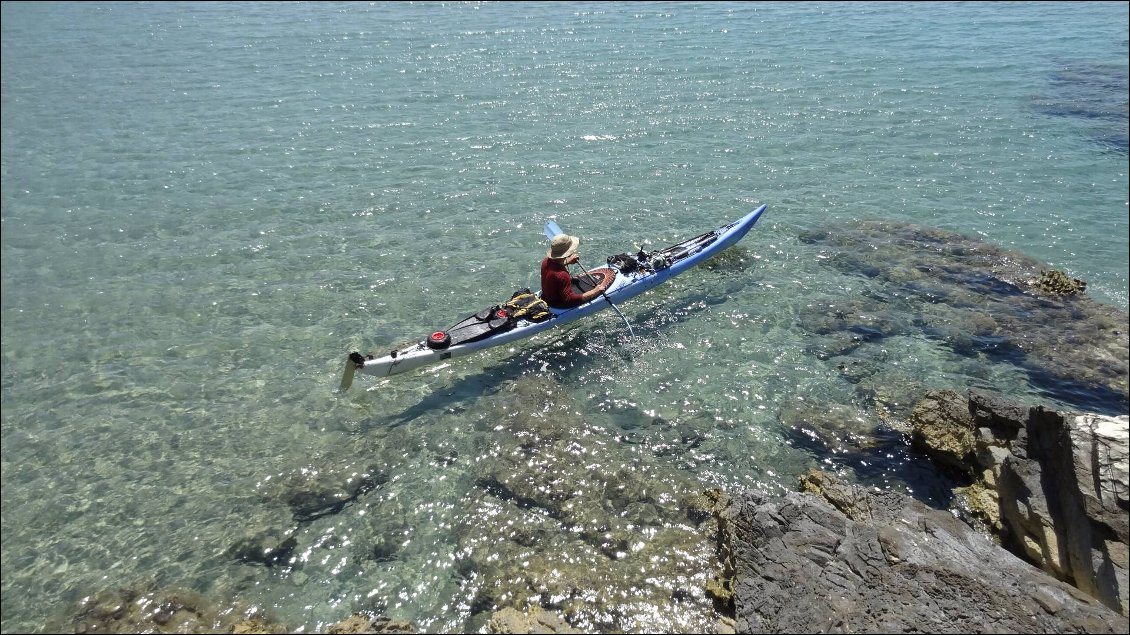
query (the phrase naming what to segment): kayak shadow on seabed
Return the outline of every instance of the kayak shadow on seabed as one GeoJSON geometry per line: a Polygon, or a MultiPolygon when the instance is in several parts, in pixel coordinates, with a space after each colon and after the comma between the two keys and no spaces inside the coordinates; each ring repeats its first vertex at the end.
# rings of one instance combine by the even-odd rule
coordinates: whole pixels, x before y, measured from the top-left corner
{"type": "Polygon", "coordinates": [[[556,379],[566,378],[584,372],[594,364],[608,361],[608,351],[615,350],[621,351],[619,355],[630,362],[632,353],[624,352],[628,347],[600,345],[601,354],[576,355],[573,346],[585,344],[576,340],[591,337],[604,337],[603,334],[583,334],[573,330],[561,336],[534,353],[524,350],[517,350],[501,359],[448,383],[445,378],[436,377],[427,371],[420,371],[421,379],[425,378],[434,385],[420,401],[398,413],[374,418],[366,428],[398,426],[409,423],[425,414],[448,408],[457,413],[464,409],[459,405],[468,400],[492,395],[500,390],[510,382],[530,374],[547,372],[551,366],[556,379]],[[557,357],[573,357],[565,367],[557,367],[546,358],[557,357]]]}
{"type": "MultiPolygon", "coordinates": [[[[532,374],[551,374],[555,380],[561,381],[587,373],[599,364],[615,364],[628,367],[641,357],[661,348],[667,340],[664,332],[672,324],[684,321],[705,310],[709,304],[694,294],[685,301],[683,308],[655,313],[646,320],[635,319],[630,311],[625,312],[637,333],[630,337],[617,316],[607,316],[595,326],[586,322],[566,328],[563,332],[551,332],[550,339],[546,344],[527,343],[501,358],[449,383],[426,370],[414,375],[416,380],[425,380],[432,385],[420,401],[398,413],[376,417],[356,432],[361,433],[366,429],[404,425],[428,413],[448,408],[457,413],[464,409],[456,404],[496,393],[513,380],[532,374]]],[[[399,381],[413,381],[411,374],[399,381]]]]}

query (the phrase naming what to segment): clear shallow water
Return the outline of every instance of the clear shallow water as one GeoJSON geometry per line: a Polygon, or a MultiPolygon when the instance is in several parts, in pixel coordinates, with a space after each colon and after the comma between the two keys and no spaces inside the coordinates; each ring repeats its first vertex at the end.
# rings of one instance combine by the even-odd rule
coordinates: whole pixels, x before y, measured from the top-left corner
{"type": "MultiPolygon", "coordinates": [[[[4,4],[2,21],[3,631],[39,631],[48,614],[98,589],[154,580],[263,604],[293,626],[313,631],[359,608],[376,607],[431,631],[466,629],[473,590],[457,566],[468,519],[489,514],[475,458],[505,452],[511,438],[491,425],[516,381],[557,383],[590,437],[608,449],[592,470],[612,476],[631,457],[647,456],[637,474],[664,470],[709,487],[793,487],[796,475],[824,459],[790,439],[785,414],[806,405],[868,419],[867,406],[833,363],[811,355],[804,317],[815,306],[851,300],[874,284],[823,265],[820,251],[798,239],[802,232],[846,219],[889,219],[960,232],[1021,252],[1087,281],[1091,297],[1127,309],[1127,8],[1125,4],[501,4],[4,4]],[[384,383],[365,379],[346,397],[333,394],[346,351],[390,348],[535,284],[547,216],[581,237],[587,266],[637,243],[665,245],[738,217],[765,201],[770,211],[743,243],[746,267],[693,272],[622,307],[643,341],[630,343],[613,313],[527,343],[384,383]],[[341,513],[301,527],[302,564],[286,570],[242,565],[226,555],[234,536],[290,520],[268,485],[305,468],[346,472],[376,464],[390,480],[341,513]],[[406,538],[390,560],[365,557],[370,544],[394,530],[406,538]]],[[[1039,395],[1015,367],[962,357],[910,333],[887,340],[876,360],[885,373],[935,387],[988,386],[1019,397],[1039,395]]],[[[918,488],[899,454],[877,472],[895,487],[918,488]]],[[[692,631],[694,619],[668,609],[658,621],[692,631]]]]}

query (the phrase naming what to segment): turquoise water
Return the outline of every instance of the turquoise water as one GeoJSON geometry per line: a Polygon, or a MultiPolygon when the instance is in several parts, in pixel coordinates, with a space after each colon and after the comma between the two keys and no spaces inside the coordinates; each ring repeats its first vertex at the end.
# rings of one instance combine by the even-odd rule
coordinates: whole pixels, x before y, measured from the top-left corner
{"type": "MultiPolygon", "coordinates": [[[[96,590],[143,584],[180,585],[265,607],[293,627],[313,631],[366,607],[438,632],[481,627],[472,609],[476,577],[457,564],[471,541],[467,528],[504,503],[484,493],[482,460],[506,453],[512,432],[492,423],[499,414],[538,405],[509,395],[513,385],[548,381],[577,417],[578,435],[604,448],[584,469],[612,478],[632,463],[707,487],[794,487],[795,476],[825,459],[786,441],[787,414],[802,405],[860,420],[873,416],[850,382],[808,349],[807,312],[870,291],[870,282],[825,266],[821,251],[799,239],[807,231],[866,218],[899,221],[961,233],[1017,252],[1087,281],[1090,297],[1124,310],[1128,307],[1127,3],[929,3],[139,4],[6,3],[2,5],[3,632],[34,632],[96,590]],[[362,378],[346,396],[334,392],[348,350],[381,350],[415,339],[536,283],[547,217],[581,238],[585,266],[636,245],[667,245],[741,216],[764,202],[770,209],[742,245],[742,267],[696,270],[621,307],[642,337],[630,342],[618,317],[610,313],[523,344],[388,380],[362,378]],[[384,482],[336,514],[296,523],[271,485],[315,471],[349,475],[376,466],[384,482]],[[297,527],[300,560],[287,568],[249,565],[227,555],[234,538],[264,527],[297,527]],[[371,544],[397,536],[392,556],[373,558],[371,544]]],[[[910,332],[890,339],[874,362],[890,376],[944,389],[983,385],[1020,398],[1042,395],[1016,367],[958,355],[910,332]]],[[[699,628],[691,612],[655,606],[637,611],[672,631],[699,628]]],[[[548,539],[529,548],[540,559],[570,548],[548,539]]],[[[645,630],[628,616],[618,626],[645,630]]]]}

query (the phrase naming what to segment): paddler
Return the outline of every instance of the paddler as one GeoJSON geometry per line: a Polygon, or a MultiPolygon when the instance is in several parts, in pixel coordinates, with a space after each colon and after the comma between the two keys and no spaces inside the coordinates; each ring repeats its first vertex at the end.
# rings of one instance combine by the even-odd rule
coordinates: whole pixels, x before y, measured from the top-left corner
{"type": "Polygon", "coordinates": [[[580,239],[566,234],[558,234],[552,238],[547,255],[541,265],[541,297],[553,308],[568,308],[580,305],[595,298],[605,291],[612,280],[613,276],[602,276],[597,286],[580,294],[575,291],[574,284],[577,280],[569,272],[567,267],[579,263],[578,250],[580,239]]]}

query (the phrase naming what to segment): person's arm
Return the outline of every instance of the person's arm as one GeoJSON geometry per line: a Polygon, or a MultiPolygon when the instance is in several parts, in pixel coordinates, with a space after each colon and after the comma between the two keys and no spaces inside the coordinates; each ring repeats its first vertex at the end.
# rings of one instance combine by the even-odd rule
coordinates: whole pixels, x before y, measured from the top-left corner
{"type": "Polygon", "coordinates": [[[612,281],[612,276],[605,276],[599,285],[581,294],[582,301],[587,302],[595,298],[605,291],[612,281]]]}
{"type": "Polygon", "coordinates": [[[587,293],[581,294],[577,294],[573,287],[571,278],[566,278],[562,287],[561,293],[564,301],[570,306],[575,306],[583,303],[592,298],[587,293]]]}
{"type": "Polygon", "coordinates": [[[577,293],[572,287],[572,279],[568,271],[553,271],[543,282],[543,294],[552,306],[560,308],[567,308],[581,304],[585,301],[582,295],[577,293]],[[546,284],[550,287],[547,294],[546,284]]]}

